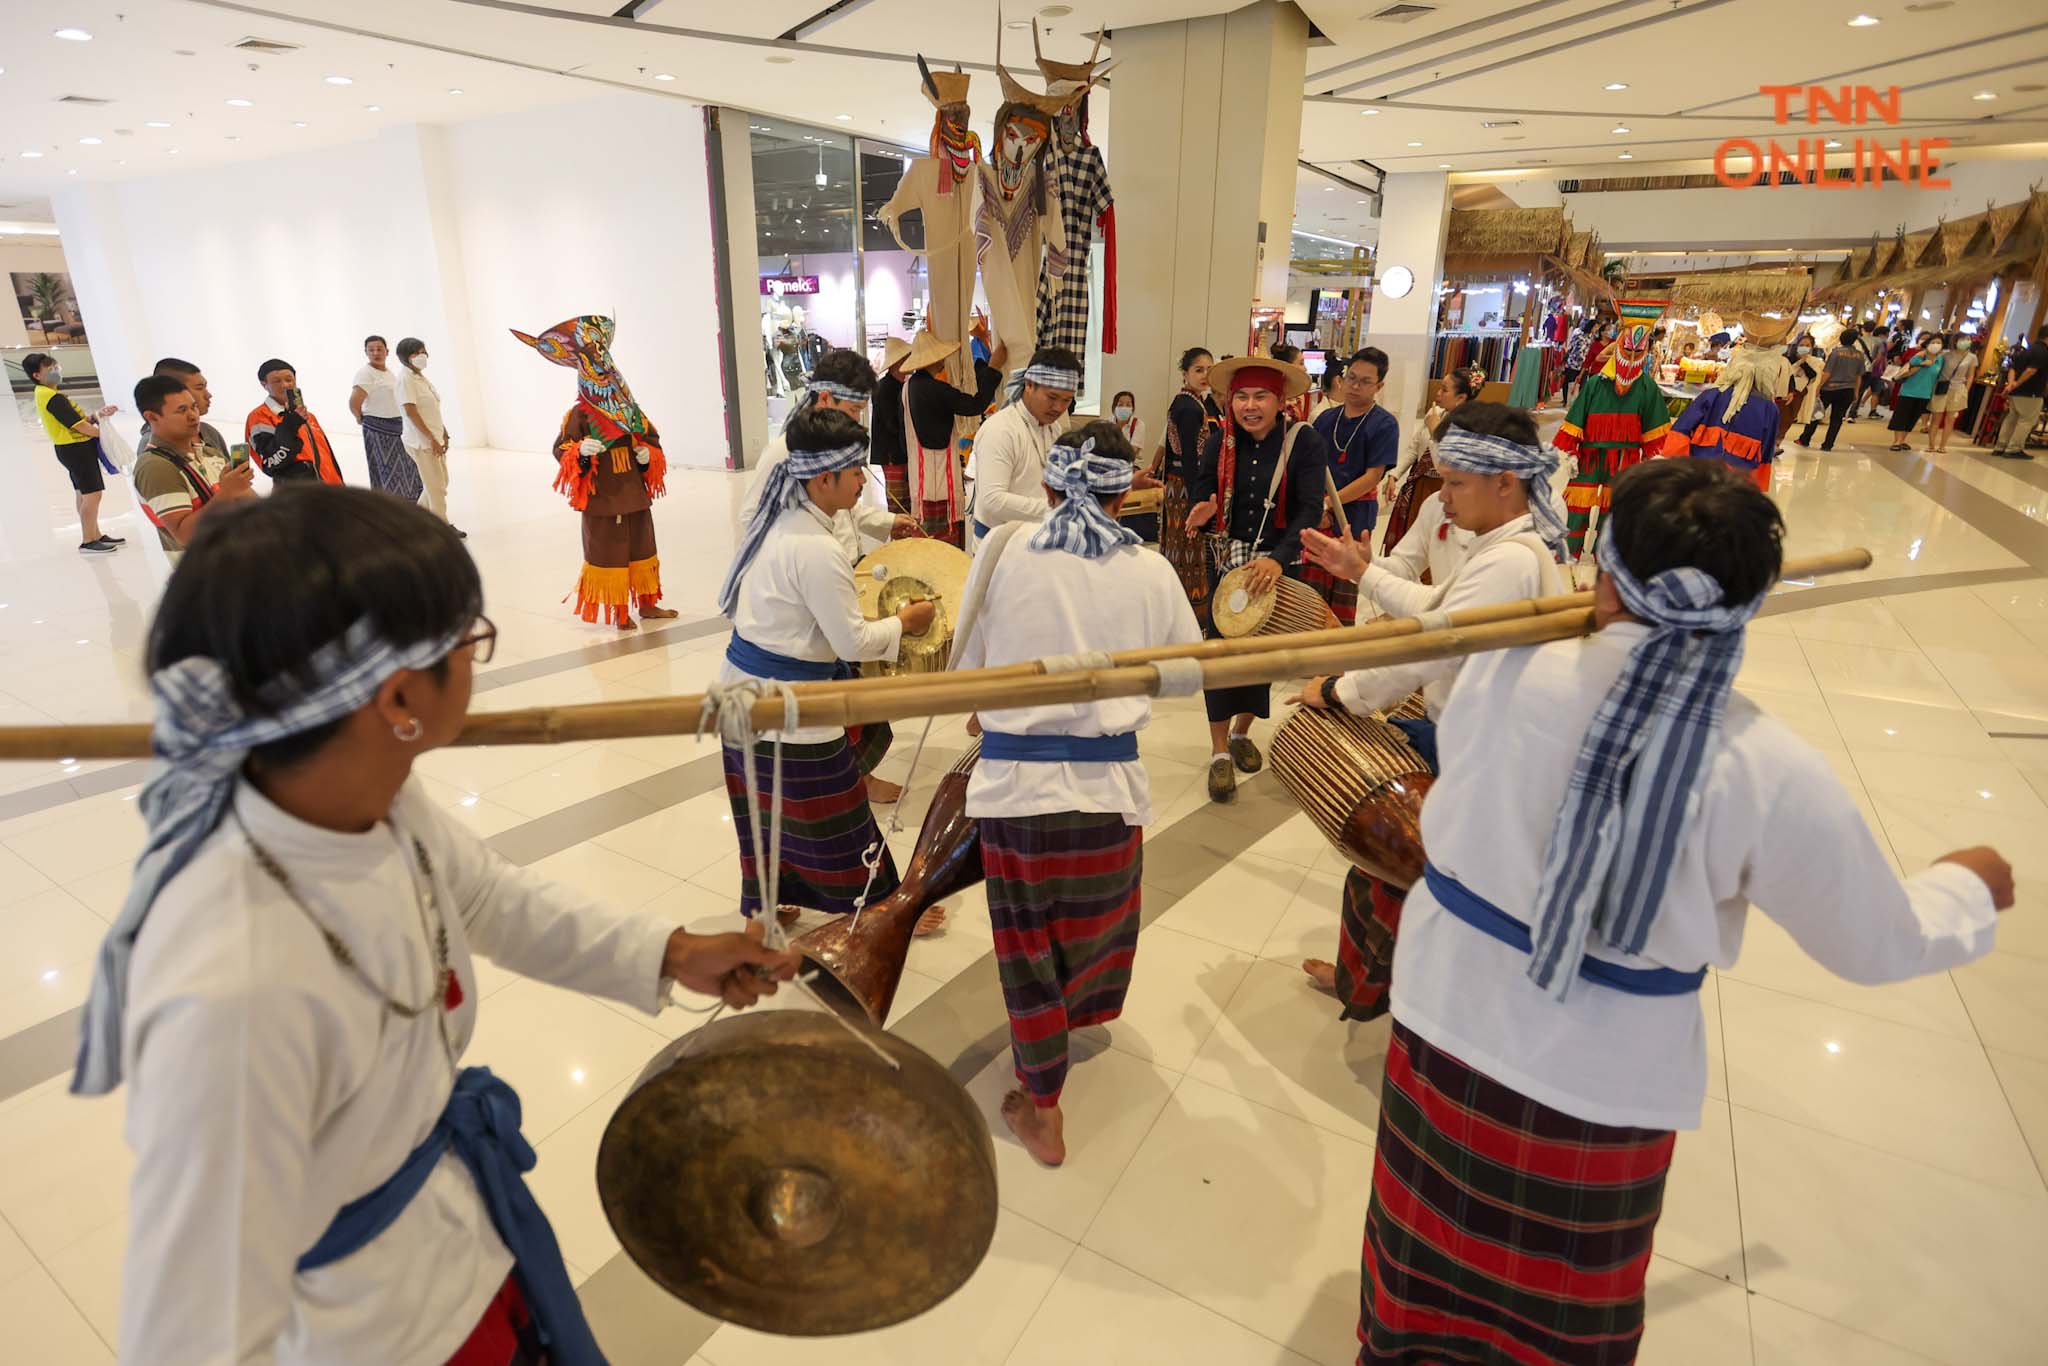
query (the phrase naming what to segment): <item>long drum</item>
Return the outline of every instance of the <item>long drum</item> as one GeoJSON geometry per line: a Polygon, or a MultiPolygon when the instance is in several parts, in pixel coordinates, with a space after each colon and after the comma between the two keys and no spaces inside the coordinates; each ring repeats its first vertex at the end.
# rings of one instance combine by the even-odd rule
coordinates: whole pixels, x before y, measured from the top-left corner
{"type": "Polygon", "coordinates": [[[1219,578],[1212,599],[1213,618],[1218,634],[1227,639],[1325,629],[1339,624],[1320,595],[1305,583],[1282,576],[1270,590],[1256,594],[1247,587],[1249,566],[1240,566],[1219,578]]]}
{"type": "Polygon", "coordinates": [[[941,673],[947,669],[955,624],[972,562],[964,550],[931,538],[906,538],[885,543],[855,564],[855,582],[865,616],[872,621],[894,614],[907,602],[922,598],[934,598],[937,607],[932,624],[923,632],[903,636],[896,661],[869,661],[862,668],[866,677],[941,673]]]}
{"type": "Polygon", "coordinates": [[[1393,886],[1406,889],[1421,876],[1425,860],[1419,822],[1423,800],[1433,781],[1427,765],[1397,728],[1378,717],[1359,717],[1343,710],[1302,707],[1277,730],[1269,747],[1269,766],[1323,834],[1353,865],[1393,886]]]}

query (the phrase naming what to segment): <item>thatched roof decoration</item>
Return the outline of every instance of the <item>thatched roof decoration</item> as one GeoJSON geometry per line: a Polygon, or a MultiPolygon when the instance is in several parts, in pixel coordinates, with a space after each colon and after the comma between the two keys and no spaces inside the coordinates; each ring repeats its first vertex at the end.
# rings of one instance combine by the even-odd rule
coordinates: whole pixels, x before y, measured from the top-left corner
{"type": "Polygon", "coordinates": [[[1494,257],[1513,255],[1561,255],[1568,239],[1568,221],[1563,208],[1518,208],[1486,210],[1451,210],[1445,248],[1447,257],[1475,256],[1494,257]]]}
{"type": "Polygon", "coordinates": [[[1726,313],[1779,311],[1788,312],[1799,308],[1808,297],[1812,283],[1811,275],[1804,270],[1793,272],[1754,272],[1699,274],[1678,277],[1671,293],[1673,308],[1680,309],[1689,307],[1726,313]]]}

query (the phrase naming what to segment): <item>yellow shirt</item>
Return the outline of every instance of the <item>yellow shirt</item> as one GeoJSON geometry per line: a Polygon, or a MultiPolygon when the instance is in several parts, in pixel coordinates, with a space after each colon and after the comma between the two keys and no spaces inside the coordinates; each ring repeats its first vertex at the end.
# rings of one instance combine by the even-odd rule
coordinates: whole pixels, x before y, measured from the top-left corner
{"type": "MultiPolygon", "coordinates": [[[[60,397],[59,391],[50,386],[39,384],[34,388],[34,402],[36,411],[53,443],[58,445],[79,443],[94,439],[72,429],[72,424],[65,422],[50,412],[51,401],[60,397]]],[[[83,420],[87,415],[70,405],[77,416],[73,421],[83,420]]]]}

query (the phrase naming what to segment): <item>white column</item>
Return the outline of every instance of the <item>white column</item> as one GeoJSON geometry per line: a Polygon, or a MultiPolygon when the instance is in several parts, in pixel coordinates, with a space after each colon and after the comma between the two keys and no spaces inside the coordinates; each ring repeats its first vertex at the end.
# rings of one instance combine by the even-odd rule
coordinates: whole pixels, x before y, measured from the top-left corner
{"type": "Polygon", "coordinates": [[[1450,207],[1448,174],[1437,171],[1389,174],[1385,179],[1379,241],[1375,266],[1376,283],[1365,342],[1388,353],[1389,372],[1381,400],[1407,427],[1425,408],[1431,378],[1429,371],[1443,269],[1444,245],[1450,207]],[[1382,283],[1395,266],[1405,267],[1413,275],[1413,286],[1404,297],[1392,298],[1382,283]]]}
{"type": "MultiPolygon", "coordinates": [[[[750,469],[773,434],[767,412],[765,363],[759,328],[759,267],[755,194],[748,116],[742,109],[720,108],[707,111],[707,117],[714,117],[723,175],[725,260],[723,285],[730,300],[741,455],[750,469]]],[[[865,351],[865,340],[857,337],[855,349],[865,351]]]]}

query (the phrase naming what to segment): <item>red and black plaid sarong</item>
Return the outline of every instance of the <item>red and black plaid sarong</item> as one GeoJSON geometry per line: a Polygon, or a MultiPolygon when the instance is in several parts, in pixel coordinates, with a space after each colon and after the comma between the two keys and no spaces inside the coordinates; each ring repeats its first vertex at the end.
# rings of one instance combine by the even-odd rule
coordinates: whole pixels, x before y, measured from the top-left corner
{"type": "MultiPolygon", "coordinates": [[[[780,903],[840,914],[852,912],[869,876],[862,857],[880,837],[853,749],[844,737],[817,744],[783,745],[783,804],[778,891],[780,903]]],[[[750,918],[761,908],[761,882],[753,850],[742,751],[728,744],[723,747],[723,769],[740,850],[742,880],[741,913],[750,918]]],[[[757,812],[765,833],[772,810],[774,741],[761,741],[756,746],[757,812]]],[[[868,902],[894,891],[901,880],[885,843],[868,902]]]]}
{"type": "Polygon", "coordinates": [[[1675,1140],[1674,1133],[1591,1124],[1545,1106],[1485,1077],[1396,1022],[1392,1025],[1363,1254],[1359,1366],[1436,1366],[1450,1362],[1492,1366],[1626,1366],[1636,1360],[1644,1323],[1644,1286],[1675,1140]]]}
{"type": "Polygon", "coordinates": [[[858,770],[863,778],[872,773],[889,751],[893,740],[892,728],[887,721],[847,727],[847,741],[853,750],[858,770]]]}
{"type": "Polygon", "coordinates": [[[1340,1019],[1361,1020],[1377,1019],[1388,1011],[1392,966],[1400,917],[1406,893],[1354,867],[1348,871],[1343,891],[1336,968],[1337,993],[1341,1004],[1340,1019]]]}
{"type": "Polygon", "coordinates": [[[1342,627],[1356,624],[1358,587],[1355,581],[1340,579],[1314,563],[1304,560],[1300,576],[1303,582],[1314,588],[1323,598],[1342,627]]]}
{"type": "Polygon", "coordinates": [[[1056,1106],[1067,1074],[1069,1030],[1118,1018],[1129,985],[1139,932],[1142,828],[1126,824],[1121,813],[1067,813],[1013,818],[982,818],[979,822],[988,899],[1001,984],[1008,1012],[1016,1075],[1041,1107],[1056,1106]]]}

